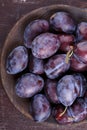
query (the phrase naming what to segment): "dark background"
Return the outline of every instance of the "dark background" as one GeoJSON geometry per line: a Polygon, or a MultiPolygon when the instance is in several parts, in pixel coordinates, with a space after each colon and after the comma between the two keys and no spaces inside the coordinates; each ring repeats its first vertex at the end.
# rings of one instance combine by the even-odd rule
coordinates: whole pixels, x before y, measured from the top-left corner
{"type": "MultiPolygon", "coordinates": [[[[3,49],[4,42],[8,33],[13,26],[16,22],[18,20],[25,14],[37,8],[44,6],[55,4],[67,4],[69,5],[78,7],[83,8],[87,8],[87,0],[0,0],[0,54],[1,56],[2,47],[3,49]]],[[[1,82],[1,78],[0,81],[0,130],[58,130],[64,130],[64,127],[62,129],[62,125],[60,128],[53,127],[43,126],[40,124],[38,124],[30,120],[18,111],[11,103],[6,94],[3,88],[1,82]]],[[[82,125],[76,126],[74,129],[75,130],[86,130],[87,128],[87,123],[85,123],[82,125]]],[[[70,130],[72,130],[73,128],[70,127],[70,130]]],[[[65,128],[67,130],[66,127],[65,128]]]]}

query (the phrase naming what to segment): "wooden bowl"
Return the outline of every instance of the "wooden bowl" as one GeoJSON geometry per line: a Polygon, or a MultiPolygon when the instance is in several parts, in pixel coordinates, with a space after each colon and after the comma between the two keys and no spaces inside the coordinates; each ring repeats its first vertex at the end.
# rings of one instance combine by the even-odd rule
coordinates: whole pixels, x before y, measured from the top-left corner
{"type": "MultiPolygon", "coordinates": [[[[23,17],[17,22],[8,35],[4,45],[1,57],[1,77],[3,85],[4,88],[9,98],[16,108],[26,116],[33,120],[32,117],[29,112],[29,99],[22,99],[18,97],[15,93],[14,88],[16,80],[15,81],[15,76],[9,75],[6,73],[6,69],[5,66],[7,57],[10,51],[15,47],[23,44],[23,33],[26,26],[30,21],[40,18],[43,18],[49,20],[50,16],[54,13],[58,11],[66,11],[70,13],[76,21],[78,24],[81,21],[87,21],[87,10],[74,7],[65,5],[53,5],[51,6],[43,7],[35,10],[31,12],[30,12],[23,17]]],[[[59,126],[51,116],[46,122],[40,124],[43,125],[50,126],[52,127],[56,127],[54,126],[61,128],[60,124],[59,126]]],[[[76,125],[80,125],[87,122],[86,121],[86,120],[79,123],[77,123],[73,125],[71,125],[71,127],[75,127],[76,125]]],[[[62,126],[62,128],[63,128],[67,127],[67,129],[70,127],[64,126],[62,126]]]]}

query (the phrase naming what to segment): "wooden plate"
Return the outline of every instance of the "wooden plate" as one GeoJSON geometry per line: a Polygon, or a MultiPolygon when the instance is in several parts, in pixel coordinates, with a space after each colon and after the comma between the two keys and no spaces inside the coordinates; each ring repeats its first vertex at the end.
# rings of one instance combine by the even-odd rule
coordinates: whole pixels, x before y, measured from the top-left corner
{"type": "MultiPolygon", "coordinates": [[[[51,6],[43,7],[28,13],[17,22],[8,35],[4,45],[1,57],[1,77],[3,85],[4,88],[9,98],[16,108],[26,116],[33,120],[30,114],[29,113],[29,99],[22,99],[17,96],[16,95],[14,89],[15,84],[16,80],[15,81],[15,76],[9,75],[6,73],[6,69],[5,66],[7,57],[10,51],[15,47],[23,44],[23,33],[26,26],[30,21],[40,18],[43,18],[49,20],[50,16],[54,13],[58,11],[66,11],[70,13],[76,21],[77,22],[83,21],[87,21],[87,10],[78,8],[65,5],[53,5],[51,6]]],[[[61,128],[61,126],[57,124],[53,118],[51,117],[45,122],[40,124],[43,125],[49,126],[56,127],[54,126],[61,128]]],[[[70,126],[74,127],[78,125],[82,125],[80,124],[86,123],[86,119],[85,121],[72,125],[70,126]]],[[[67,130],[70,128],[66,126],[62,126],[62,128],[65,127],[63,128],[67,127],[67,130]]]]}

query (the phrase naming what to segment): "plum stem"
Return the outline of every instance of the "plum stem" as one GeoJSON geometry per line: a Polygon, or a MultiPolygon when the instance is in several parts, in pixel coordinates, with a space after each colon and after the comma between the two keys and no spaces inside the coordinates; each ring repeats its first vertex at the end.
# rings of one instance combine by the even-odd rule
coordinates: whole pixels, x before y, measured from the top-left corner
{"type": "Polygon", "coordinates": [[[67,107],[65,107],[64,111],[58,116],[61,117],[65,114],[65,113],[67,109],[67,107]]]}
{"type": "Polygon", "coordinates": [[[56,116],[56,120],[57,118],[58,120],[62,118],[62,117],[65,113],[67,109],[67,108],[66,106],[63,112],[59,114],[59,112],[56,116]]]}
{"type": "Polygon", "coordinates": [[[70,46],[70,50],[67,52],[65,62],[68,64],[69,61],[71,56],[73,55],[73,46],[70,46]]]}

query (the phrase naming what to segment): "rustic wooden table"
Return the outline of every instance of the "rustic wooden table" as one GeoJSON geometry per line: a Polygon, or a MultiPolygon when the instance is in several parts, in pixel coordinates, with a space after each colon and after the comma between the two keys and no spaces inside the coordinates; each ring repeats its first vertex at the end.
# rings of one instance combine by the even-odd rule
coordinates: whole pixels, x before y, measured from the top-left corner
{"type": "MultiPolygon", "coordinates": [[[[0,54],[1,56],[2,47],[3,49],[4,42],[8,33],[13,26],[16,22],[18,20],[25,14],[37,8],[44,6],[55,4],[66,4],[76,6],[82,8],[87,8],[87,0],[0,0],[0,54]]],[[[55,130],[58,128],[54,127],[54,128],[46,126],[43,126],[32,121],[27,118],[18,111],[11,103],[6,94],[2,86],[1,79],[0,80],[0,130],[42,130],[55,130]]],[[[75,127],[76,130],[86,130],[87,128],[87,123],[78,127],[75,127]]],[[[62,126],[61,125],[60,130],[62,130],[62,126]]],[[[72,130],[71,126],[70,129],[71,130],[72,130]]],[[[57,129],[59,130],[59,128],[57,129]]],[[[65,128],[66,130],[66,127],[65,128]]]]}

